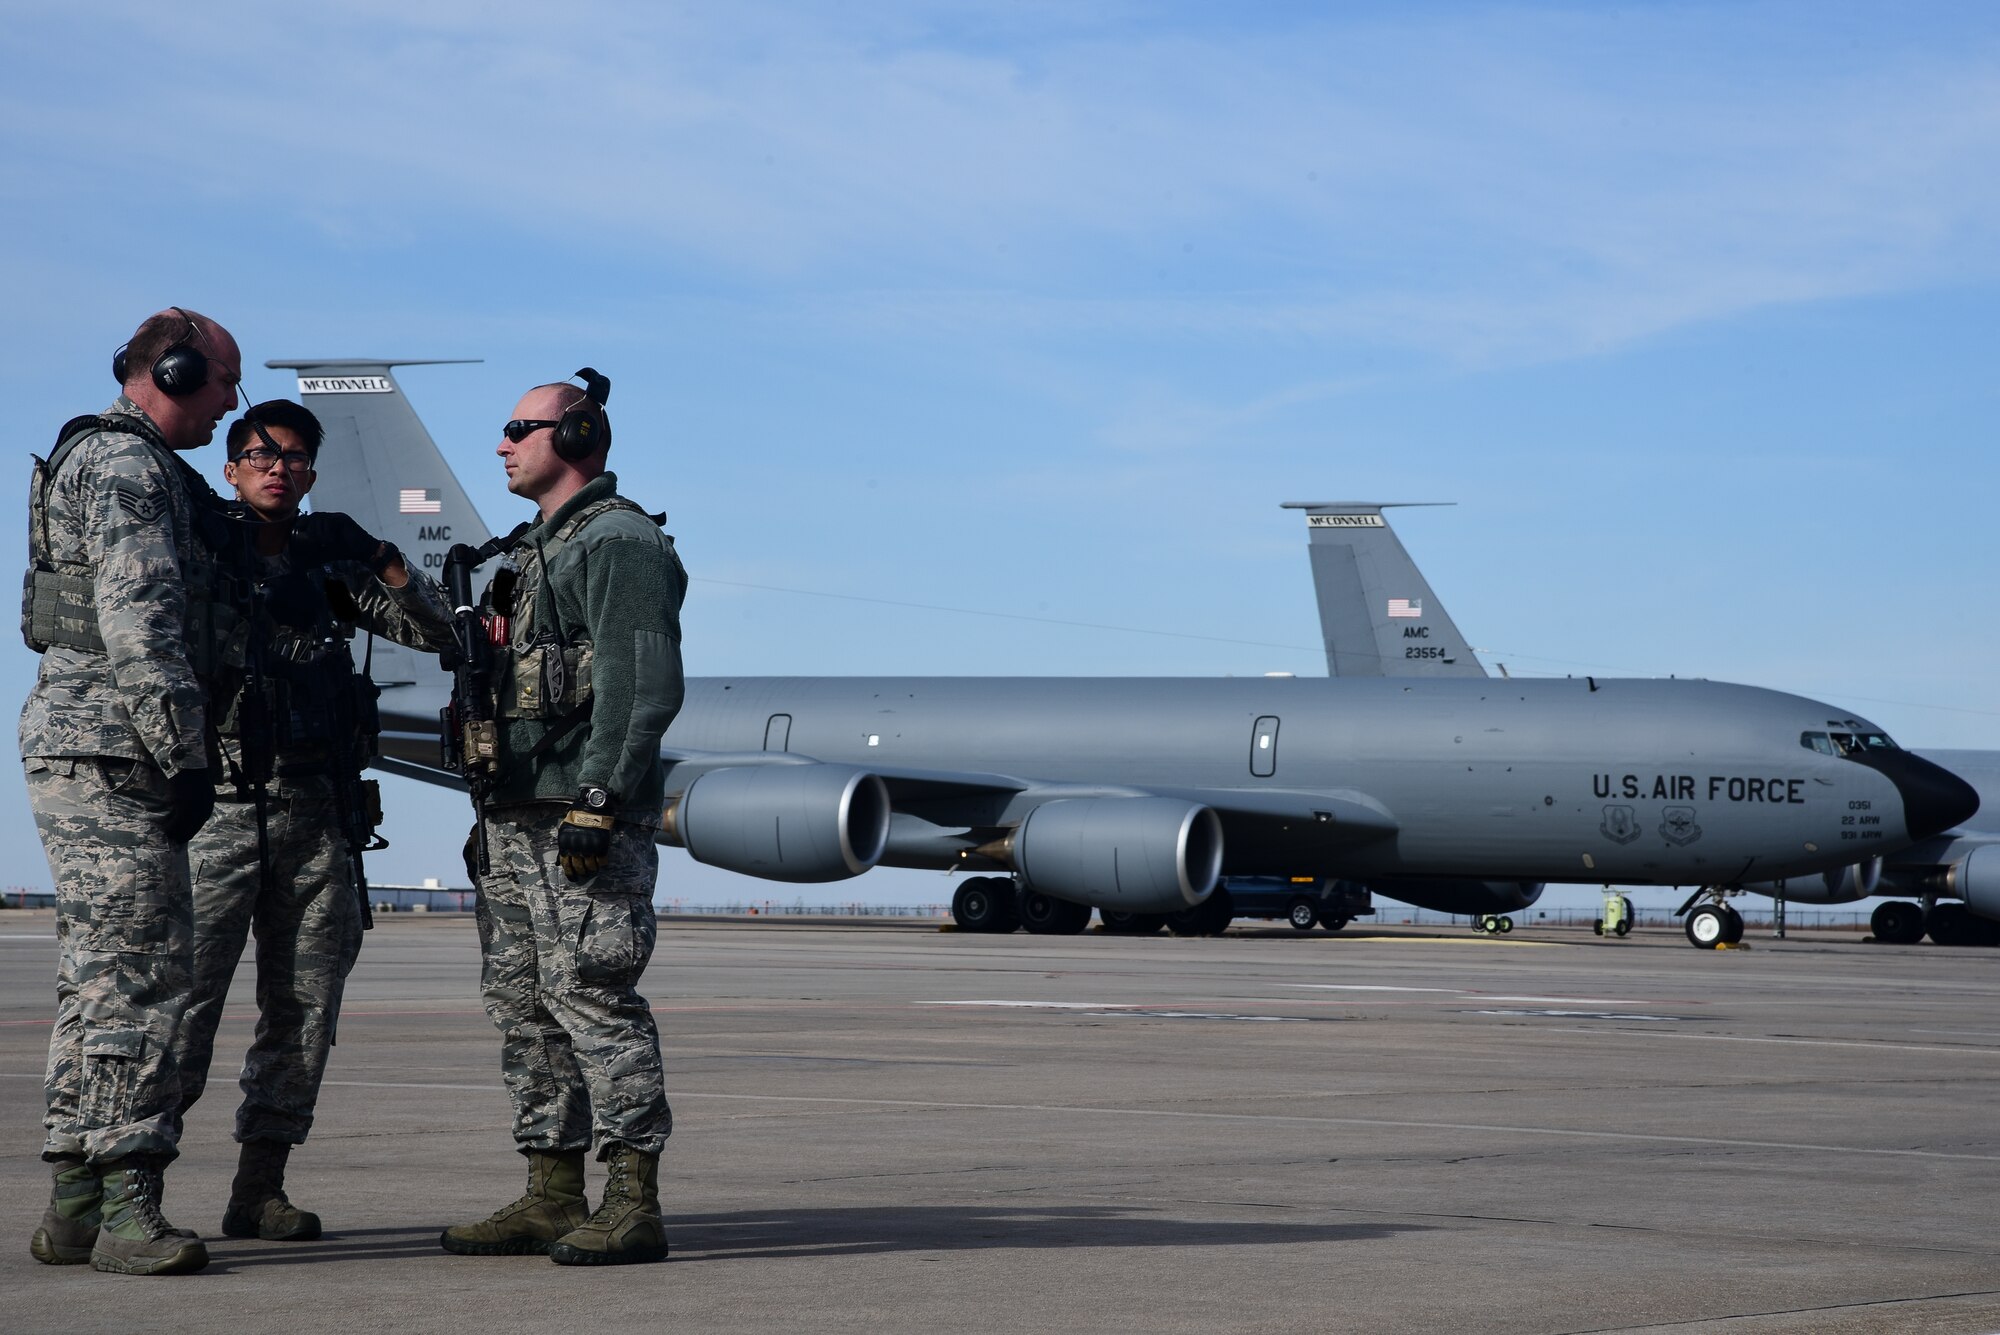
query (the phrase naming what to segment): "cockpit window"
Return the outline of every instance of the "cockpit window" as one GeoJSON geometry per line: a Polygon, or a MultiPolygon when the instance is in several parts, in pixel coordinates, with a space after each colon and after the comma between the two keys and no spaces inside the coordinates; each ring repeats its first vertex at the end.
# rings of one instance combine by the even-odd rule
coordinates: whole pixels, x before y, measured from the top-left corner
{"type": "Polygon", "coordinates": [[[1878,732],[1836,732],[1826,733],[1809,731],[1801,734],[1800,742],[1803,747],[1825,754],[1845,757],[1865,752],[1875,753],[1894,751],[1900,749],[1886,734],[1878,732]]]}

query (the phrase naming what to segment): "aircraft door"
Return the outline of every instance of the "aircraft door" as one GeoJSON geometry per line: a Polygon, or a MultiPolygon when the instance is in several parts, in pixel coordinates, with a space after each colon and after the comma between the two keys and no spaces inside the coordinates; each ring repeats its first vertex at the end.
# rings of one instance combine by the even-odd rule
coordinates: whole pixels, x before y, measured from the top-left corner
{"type": "Polygon", "coordinates": [[[1265,716],[1257,719],[1254,725],[1250,759],[1250,770],[1254,777],[1273,777],[1275,770],[1276,753],[1279,719],[1275,716],[1265,716]]]}
{"type": "Polygon", "coordinates": [[[764,741],[763,750],[782,752],[788,750],[789,732],[791,724],[791,715],[780,713],[771,715],[768,719],[764,741]]]}

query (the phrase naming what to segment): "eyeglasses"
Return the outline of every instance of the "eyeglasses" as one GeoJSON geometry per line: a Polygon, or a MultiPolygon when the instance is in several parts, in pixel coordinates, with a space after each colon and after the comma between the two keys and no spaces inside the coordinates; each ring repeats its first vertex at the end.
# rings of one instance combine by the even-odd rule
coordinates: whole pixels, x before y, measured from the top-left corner
{"type": "Polygon", "coordinates": [[[510,442],[518,444],[535,431],[544,428],[552,428],[560,426],[559,420],[529,420],[517,419],[508,422],[503,429],[503,434],[510,442]]]}
{"type": "Polygon", "coordinates": [[[312,471],[313,463],[310,455],[302,451],[277,451],[266,448],[253,448],[244,451],[237,456],[236,462],[246,464],[255,471],[262,473],[269,472],[282,461],[286,470],[293,473],[312,471]]]}

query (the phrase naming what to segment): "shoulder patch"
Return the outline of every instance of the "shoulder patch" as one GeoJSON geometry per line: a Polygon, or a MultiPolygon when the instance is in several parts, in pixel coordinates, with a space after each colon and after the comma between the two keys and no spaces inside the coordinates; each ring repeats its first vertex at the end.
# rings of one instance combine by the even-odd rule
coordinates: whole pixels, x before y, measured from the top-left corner
{"type": "Polygon", "coordinates": [[[144,489],[131,480],[120,477],[112,480],[113,498],[119,510],[138,522],[150,525],[158,522],[166,510],[166,497],[144,489]]]}

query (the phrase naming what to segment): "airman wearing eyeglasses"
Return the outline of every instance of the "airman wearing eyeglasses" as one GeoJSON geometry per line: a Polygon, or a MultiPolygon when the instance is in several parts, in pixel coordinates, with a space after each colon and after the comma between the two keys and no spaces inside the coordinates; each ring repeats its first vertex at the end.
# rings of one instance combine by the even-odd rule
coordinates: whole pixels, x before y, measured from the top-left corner
{"type": "Polygon", "coordinates": [[[425,640],[424,626],[449,626],[449,611],[434,580],[408,570],[394,545],[371,536],[345,514],[299,512],[314,483],[322,429],[309,409],[276,399],[251,408],[228,432],[225,472],[257,551],[263,632],[257,665],[228,709],[217,709],[221,765],[215,813],[189,846],[195,911],[194,990],[179,1038],[183,1117],[203,1092],[223,1001],[254,924],[259,1022],[242,1069],[235,1132],[241,1159],[221,1228],[227,1236],[283,1241],[317,1239],[322,1227],[316,1214],[292,1206],[283,1189],[289,1151],[308,1137],[347,976],[357,958],[366,912],[359,858],[379,818],[379,801],[359,772],[375,750],[374,686],[356,668],[348,643],[357,629],[407,644],[425,640]]]}

